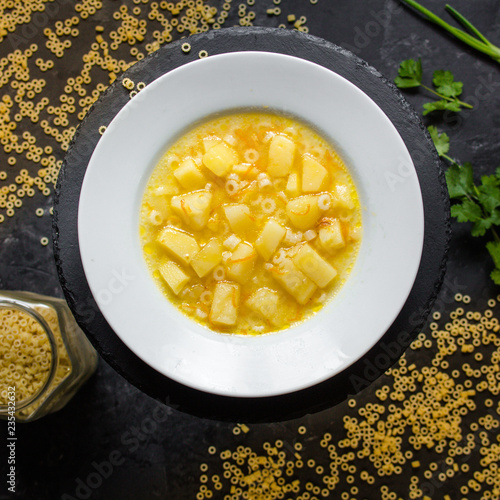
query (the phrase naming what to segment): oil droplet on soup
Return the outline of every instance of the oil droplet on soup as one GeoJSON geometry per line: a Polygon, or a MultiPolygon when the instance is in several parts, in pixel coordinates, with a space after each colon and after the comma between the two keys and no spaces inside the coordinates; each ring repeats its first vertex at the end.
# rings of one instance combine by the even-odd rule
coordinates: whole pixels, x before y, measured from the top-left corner
{"type": "Polygon", "coordinates": [[[153,278],[164,294],[176,307],[196,321],[218,332],[245,334],[260,334],[283,329],[307,319],[324,306],[345,282],[356,258],[361,239],[361,208],[356,188],[346,167],[332,146],[315,131],[301,122],[276,114],[253,112],[231,114],[205,122],[188,132],[169,148],[155,168],[149,180],[142,200],[139,230],[144,256],[153,278]]]}

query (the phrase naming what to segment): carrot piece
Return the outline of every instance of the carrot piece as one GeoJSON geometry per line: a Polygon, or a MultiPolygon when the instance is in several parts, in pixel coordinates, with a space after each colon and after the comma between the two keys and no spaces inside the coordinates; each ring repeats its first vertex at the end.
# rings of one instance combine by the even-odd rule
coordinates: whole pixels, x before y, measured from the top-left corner
{"type": "Polygon", "coordinates": [[[275,267],[271,267],[273,268],[269,269],[270,272],[280,275],[284,275],[285,273],[285,271],[281,271],[277,268],[275,267]]]}
{"type": "Polygon", "coordinates": [[[181,205],[182,210],[187,214],[185,215],[189,215],[189,211],[190,212],[192,211],[190,207],[188,205],[187,207],[184,199],[181,199],[180,203],[181,205]]]}
{"type": "Polygon", "coordinates": [[[240,259],[232,260],[234,259],[230,259],[230,263],[233,264],[234,264],[247,261],[255,257],[255,254],[251,254],[248,256],[240,259]]]}

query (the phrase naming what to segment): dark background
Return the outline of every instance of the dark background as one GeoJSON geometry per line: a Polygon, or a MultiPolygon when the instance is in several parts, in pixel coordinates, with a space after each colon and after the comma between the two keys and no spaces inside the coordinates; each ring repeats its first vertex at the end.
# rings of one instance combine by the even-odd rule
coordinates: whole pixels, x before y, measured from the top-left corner
{"type": "MultiPolygon", "coordinates": [[[[309,457],[314,457],[323,432],[331,432],[335,440],[344,437],[342,418],[350,410],[346,403],[326,411],[284,423],[251,425],[249,433],[233,436],[234,425],[192,417],[158,403],[130,385],[101,360],[97,373],[64,409],[37,422],[17,426],[17,495],[8,494],[1,479],[0,498],[13,498],[49,500],[64,498],[121,499],[195,499],[199,488],[200,463],[219,464],[218,455],[212,456],[206,451],[210,445],[233,450],[240,444],[261,450],[263,442],[279,439],[292,444],[296,439],[298,426],[306,425],[309,457]],[[86,496],[77,486],[87,480],[98,463],[116,461],[113,472],[86,496]],[[151,415],[161,416],[163,422],[154,428],[148,427],[151,415]]],[[[462,98],[474,105],[474,109],[455,115],[439,115],[424,119],[426,125],[435,124],[450,135],[452,157],[473,163],[476,176],[492,172],[499,166],[500,134],[500,77],[498,64],[464,45],[394,0],[320,0],[314,5],[305,0],[288,0],[280,4],[281,16],[267,16],[266,9],[275,7],[271,1],[256,0],[254,25],[277,27],[289,13],[306,16],[309,33],[348,48],[391,80],[396,76],[399,62],[404,59],[422,57],[425,79],[430,82],[433,70],[448,69],[465,85],[462,98]]],[[[52,200],[38,195],[26,201],[15,217],[0,224],[0,289],[21,289],[61,297],[51,246],[41,247],[39,239],[51,233],[50,216],[35,217],[35,207],[49,208],[52,200]]],[[[484,308],[487,300],[500,292],[487,277],[492,267],[482,239],[472,239],[468,225],[453,223],[446,282],[436,305],[443,311],[452,308],[451,299],[455,292],[468,293],[479,309],[484,308]]],[[[500,3],[495,0],[453,0],[453,6],[468,18],[492,41],[500,44],[500,3]]],[[[380,487],[386,483],[403,498],[407,498],[409,476],[379,477],[372,490],[361,484],[359,498],[381,498],[380,487]]],[[[104,26],[115,26],[110,14],[118,8],[121,2],[107,0],[92,20],[104,26]]],[[[407,98],[419,113],[429,97],[423,90],[404,92],[407,98]]],[[[433,498],[463,498],[453,483],[443,485],[433,498]]],[[[374,400],[374,391],[381,385],[378,381],[355,397],[359,406],[374,400]]],[[[75,56],[74,67],[60,65],[55,77],[62,82],[81,67],[75,56]]],[[[424,5],[445,18],[444,0],[427,0],[424,5]]],[[[85,31],[80,23],[81,35],[72,42],[75,49],[80,42],[88,50],[88,37],[95,36],[93,30],[85,31]]],[[[237,4],[233,4],[225,27],[238,24],[237,4]]],[[[5,57],[13,48],[5,41],[0,44],[0,56],[5,57]]],[[[425,449],[417,458],[423,463],[436,459],[425,449]]],[[[0,466],[5,479],[6,461],[4,448],[0,454],[0,466]]],[[[60,12],[61,20],[71,14],[71,6],[64,5],[60,12]]],[[[213,497],[222,499],[230,491],[222,490],[213,497]]],[[[482,498],[480,493],[469,492],[466,498],[482,498]]],[[[340,489],[331,493],[330,498],[340,498],[340,489]]],[[[221,8],[222,2],[210,1],[211,5],[221,8]]],[[[470,460],[472,472],[475,458],[470,460]]],[[[2,95],[10,90],[1,88],[2,95]]],[[[129,1],[122,4],[136,5],[129,1]]]]}

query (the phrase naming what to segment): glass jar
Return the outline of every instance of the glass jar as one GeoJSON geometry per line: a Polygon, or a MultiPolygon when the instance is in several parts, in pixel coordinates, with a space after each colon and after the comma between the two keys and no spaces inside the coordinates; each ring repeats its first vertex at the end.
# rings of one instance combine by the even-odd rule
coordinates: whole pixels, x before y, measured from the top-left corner
{"type": "Polygon", "coordinates": [[[74,319],[65,301],[28,292],[0,291],[0,418],[7,419],[15,415],[17,421],[32,421],[62,408],[94,372],[98,362],[98,355],[74,319]]]}

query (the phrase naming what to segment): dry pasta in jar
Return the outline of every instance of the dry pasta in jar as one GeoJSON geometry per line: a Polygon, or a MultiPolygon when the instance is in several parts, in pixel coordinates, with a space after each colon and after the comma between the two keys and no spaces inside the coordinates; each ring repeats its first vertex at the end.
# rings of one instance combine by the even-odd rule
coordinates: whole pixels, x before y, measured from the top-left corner
{"type": "Polygon", "coordinates": [[[95,371],[97,364],[97,354],[76,323],[64,301],[26,292],[0,292],[0,418],[8,418],[14,416],[20,421],[31,421],[62,408],[76,392],[86,379],[95,371]]]}

